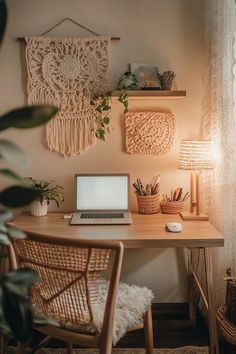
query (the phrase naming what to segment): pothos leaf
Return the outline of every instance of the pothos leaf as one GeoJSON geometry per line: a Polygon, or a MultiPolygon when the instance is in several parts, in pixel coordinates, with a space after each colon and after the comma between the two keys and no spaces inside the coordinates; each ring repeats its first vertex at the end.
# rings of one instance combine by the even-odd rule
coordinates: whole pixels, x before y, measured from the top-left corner
{"type": "Polygon", "coordinates": [[[105,118],[104,116],[103,123],[107,125],[108,125],[110,121],[110,119],[107,115],[105,118]]]}

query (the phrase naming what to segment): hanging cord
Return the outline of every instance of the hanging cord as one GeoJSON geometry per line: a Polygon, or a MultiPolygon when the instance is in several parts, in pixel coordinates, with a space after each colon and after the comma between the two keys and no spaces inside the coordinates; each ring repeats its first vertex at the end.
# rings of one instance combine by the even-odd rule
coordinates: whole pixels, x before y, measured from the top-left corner
{"type": "MultiPolygon", "coordinates": [[[[100,36],[100,34],[94,31],[93,31],[85,26],[74,20],[70,18],[64,18],[64,19],[60,21],[56,24],[48,29],[48,30],[44,32],[39,36],[43,36],[47,34],[54,29],[58,27],[63,23],[66,21],[67,21],[71,22],[77,26],[78,26],[86,30],[92,34],[98,36],[100,36]]],[[[113,41],[116,40],[120,40],[120,37],[111,37],[112,42],[113,41]]],[[[18,37],[17,40],[25,40],[25,38],[23,37],[18,37]]]]}
{"type": "Polygon", "coordinates": [[[74,20],[70,18],[65,18],[53,26],[51,27],[46,31],[41,34],[41,36],[43,36],[47,34],[54,29],[58,27],[63,23],[67,21],[71,22],[80,27],[97,36],[100,36],[100,34],[91,30],[83,25],[74,20]]]}

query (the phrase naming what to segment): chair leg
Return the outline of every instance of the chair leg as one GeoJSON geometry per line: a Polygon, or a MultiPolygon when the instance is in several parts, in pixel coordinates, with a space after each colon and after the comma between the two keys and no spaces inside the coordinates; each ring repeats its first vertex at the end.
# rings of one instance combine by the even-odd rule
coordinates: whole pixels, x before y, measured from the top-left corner
{"type": "Polygon", "coordinates": [[[153,354],[153,330],[152,317],[152,313],[151,306],[150,306],[147,311],[144,315],[144,326],[145,338],[146,350],[146,354],[153,354]]]}
{"type": "Polygon", "coordinates": [[[101,339],[99,351],[99,354],[111,354],[112,352],[112,337],[109,336],[105,338],[103,336],[101,339]]]}
{"type": "Polygon", "coordinates": [[[72,354],[73,352],[73,347],[72,343],[69,343],[68,341],[67,346],[67,354],[72,354]]]}
{"type": "Polygon", "coordinates": [[[17,342],[17,348],[16,353],[19,354],[24,354],[25,352],[25,347],[23,343],[17,342]]]}

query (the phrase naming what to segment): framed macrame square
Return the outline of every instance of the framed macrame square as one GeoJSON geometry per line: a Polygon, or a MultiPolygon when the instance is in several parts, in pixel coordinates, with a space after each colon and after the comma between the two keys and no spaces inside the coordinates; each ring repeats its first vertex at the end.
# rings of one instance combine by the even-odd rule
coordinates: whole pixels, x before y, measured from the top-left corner
{"type": "Polygon", "coordinates": [[[144,154],[161,155],[167,153],[170,149],[173,144],[174,135],[175,131],[175,119],[173,114],[168,112],[130,112],[125,115],[126,139],[126,151],[131,154],[144,154]]]}

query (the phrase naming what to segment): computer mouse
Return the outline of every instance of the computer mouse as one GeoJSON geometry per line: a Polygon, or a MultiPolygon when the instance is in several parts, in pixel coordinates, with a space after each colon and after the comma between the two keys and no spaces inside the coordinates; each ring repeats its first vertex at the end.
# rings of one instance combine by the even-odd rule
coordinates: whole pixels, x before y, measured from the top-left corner
{"type": "Polygon", "coordinates": [[[181,223],[173,222],[168,222],[170,223],[166,223],[166,229],[170,232],[181,232],[182,230],[182,225],[181,223]]]}

